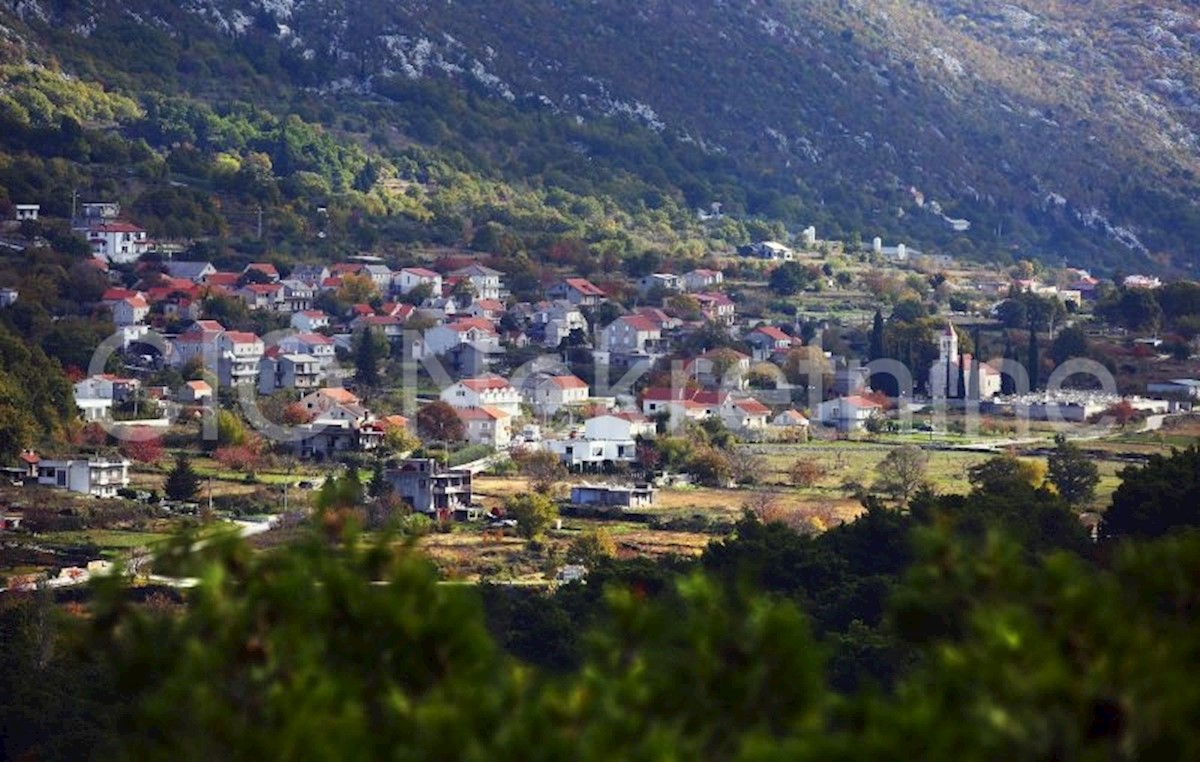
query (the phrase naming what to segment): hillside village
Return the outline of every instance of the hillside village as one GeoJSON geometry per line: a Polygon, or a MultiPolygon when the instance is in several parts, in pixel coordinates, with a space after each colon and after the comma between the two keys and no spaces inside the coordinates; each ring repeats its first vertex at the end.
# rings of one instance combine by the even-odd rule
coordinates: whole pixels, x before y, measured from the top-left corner
{"type": "MultiPolygon", "coordinates": [[[[104,284],[91,311],[114,328],[107,356],[70,370],[82,433],[71,451],[24,451],[7,469],[18,490],[2,499],[12,533],[31,494],[46,489],[96,498],[159,502],[170,452],[212,463],[205,491],[194,484],[174,510],[211,519],[215,476],[226,513],[243,514],[234,497],[269,472],[269,488],[254,490],[260,513],[278,515],[305,504],[304,490],[346,469],[372,473],[372,500],[389,497],[392,512],[427,516],[439,526],[465,521],[486,531],[512,529],[502,503],[523,477],[560,501],[561,515],[655,523],[654,509],[692,515],[702,535],[757,501],[819,528],[852,516],[867,479],[833,478],[847,457],[915,442],[944,451],[961,472],[967,459],[1008,447],[1040,448],[1064,426],[1105,420],[1110,434],[1149,419],[1148,430],[1188,411],[1200,392],[1191,325],[1160,313],[1144,321],[1138,302],[1164,286],[1155,278],[1130,274],[1114,285],[1079,270],[1041,270],[1026,260],[1007,270],[966,264],[897,244],[822,241],[810,227],[789,242],[763,241],[702,260],[643,262],[637,270],[583,277],[569,266],[542,267],[533,281],[498,257],[467,251],[414,252],[406,261],[367,254],[328,264],[256,260],[221,268],[184,245],[159,245],[114,203],[86,203],[70,224],[92,252],[85,263],[104,284]],[[1070,360],[1109,357],[1080,377],[1056,379],[1054,368],[1070,360]],[[818,463],[811,478],[791,477],[805,459],[818,463]],[[703,504],[724,505],[723,520],[704,518],[703,504]]],[[[4,231],[12,248],[38,223],[38,205],[20,204],[4,231]]],[[[17,283],[0,292],[1,309],[21,309],[23,297],[17,283]]]]}

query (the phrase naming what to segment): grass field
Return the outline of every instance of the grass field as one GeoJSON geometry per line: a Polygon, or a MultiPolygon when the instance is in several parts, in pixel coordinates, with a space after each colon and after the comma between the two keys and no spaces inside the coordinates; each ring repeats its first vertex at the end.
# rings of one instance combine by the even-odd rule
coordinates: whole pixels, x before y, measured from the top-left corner
{"type": "Polygon", "coordinates": [[[102,549],[121,550],[146,547],[167,539],[171,536],[166,533],[114,530],[106,529],[85,530],[44,533],[38,536],[39,542],[54,546],[94,545],[102,549]]]}

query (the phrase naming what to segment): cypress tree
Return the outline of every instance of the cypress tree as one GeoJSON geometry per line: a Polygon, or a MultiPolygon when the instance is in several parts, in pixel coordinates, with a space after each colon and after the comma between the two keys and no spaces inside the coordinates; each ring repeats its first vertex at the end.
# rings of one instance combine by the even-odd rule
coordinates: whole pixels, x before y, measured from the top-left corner
{"type": "MultiPolygon", "coordinates": [[[[1013,395],[1016,391],[1016,383],[1011,373],[1006,372],[1001,375],[1001,393],[1004,395],[1013,395]]],[[[1007,360],[1015,361],[1015,356],[1011,338],[1006,332],[1006,340],[1003,358],[1007,360]]]]}
{"type": "Polygon", "coordinates": [[[355,375],[359,384],[366,386],[375,386],[379,383],[378,354],[372,330],[368,326],[362,333],[355,359],[355,375]]]}
{"type": "Polygon", "coordinates": [[[1035,391],[1039,389],[1040,381],[1040,359],[1037,332],[1033,324],[1031,322],[1029,336],[1028,365],[1028,369],[1030,380],[1030,387],[1031,391],[1035,391]]]}
{"type": "Polygon", "coordinates": [[[981,398],[980,379],[980,364],[984,359],[980,356],[982,347],[981,340],[980,331],[977,325],[973,335],[973,341],[975,353],[970,370],[970,380],[968,390],[968,396],[970,399],[977,400],[981,398]]]}
{"type": "Polygon", "coordinates": [[[164,486],[165,495],[171,500],[189,500],[195,496],[200,486],[200,477],[194,470],[187,456],[181,454],[176,457],[175,465],[169,473],[164,486]]]}
{"type": "MultiPolygon", "coordinates": [[[[873,361],[881,359],[885,356],[884,331],[884,322],[881,311],[877,309],[874,315],[869,347],[868,360],[873,361]]],[[[888,391],[884,389],[887,378],[883,374],[872,374],[869,381],[872,391],[888,391]]]]}
{"type": "Polygon", "coordinates": [[[965,354],[960,350],[958,361],[958,373],[956,393],[956,398],[961,399],[967,399],[968,396],[967,391],[965,373],[965,354]]]}

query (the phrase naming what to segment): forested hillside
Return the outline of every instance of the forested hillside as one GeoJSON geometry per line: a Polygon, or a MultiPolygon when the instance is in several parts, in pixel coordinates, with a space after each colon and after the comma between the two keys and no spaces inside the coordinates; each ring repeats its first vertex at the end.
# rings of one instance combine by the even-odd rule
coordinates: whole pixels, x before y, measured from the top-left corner
{"type": "MultiPolygon", "coordinates": [[[[92,0],[57,4],[19,0],[1,16],[6,61],[0,119],[37,128],[54,112],[16,97],[36,75],[20,68],[31,60],[137,101],[73,116],[167,159],[154,180],[174,179],[199,206],[211,191],[242,193],[212,221],[199,214],[199,227],[243,233],[256,205],[266,201],[278,244],[317,224],[316,207],[361,210],[343,229],[356,245],[422,240],[499,249],[504,234],[538,245],[569,231],[600,239],[619,230],[617,251],[695,241],[694,209],[719,201],[728,213],[801,227],[812,224],[829,237],[901,237],[922,248],[984,258],[1034,255],[1100,269],[1191,269],[1200,220],[1195,204],[1195,10],[1179,1],[1120,13],[1111,4],[1021,3],[994,10],[954,2],[725,4],[587,3],[380,2],[369,0],[178,4],[92,0]]],[[[89,168],[91,187],[134,195],[147,188],[89,168]]],[[[49,181],[59,204],[68,178],[49,181]]],[[[31,192],[6,180],[10,199],[31,192]]]]}

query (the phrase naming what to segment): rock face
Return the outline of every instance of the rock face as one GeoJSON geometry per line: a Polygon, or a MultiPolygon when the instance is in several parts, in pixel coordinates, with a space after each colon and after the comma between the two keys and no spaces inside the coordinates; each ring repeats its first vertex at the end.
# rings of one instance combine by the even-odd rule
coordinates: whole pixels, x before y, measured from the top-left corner
{"type": "Polygon", "coordinates": [[[793,185],[807,207],[826,210],[846,227],[868,233],[877,220],[948,247],[959,237],[981,245],[1072,258],[1080,251],[1112,266],[1134,266],[1150,261],[1190,270],[1200,217],[1194,204],[1200,167],[1200,10],[1181,0],[1144,4],[1023,0],[1000,4],[939,0],[779,0],[774,3],[654,0],[642,2],[525,0],[497,3],[486,0],[192,0],[186,3],[100,0],[67,4],[18,0],[15,13],[34,30],[52,25],[85,35],[114,22],[151,25],[175,35],[207,33],[232,44],[258,35],[274,40],[278,67],[299,84],[320,90],[367,93],[389,79],[449,79],[485,97],[575,120],[617,116],[738,165],[749,184],[764,178],[793,185]]]}

